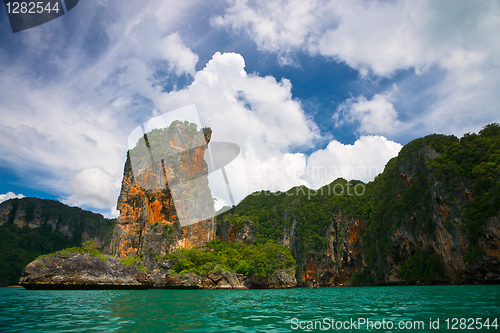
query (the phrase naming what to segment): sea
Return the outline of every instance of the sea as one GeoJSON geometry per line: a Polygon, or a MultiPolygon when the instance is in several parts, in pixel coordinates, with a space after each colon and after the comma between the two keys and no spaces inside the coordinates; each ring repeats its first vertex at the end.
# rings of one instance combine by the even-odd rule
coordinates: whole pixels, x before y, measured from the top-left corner
{"type": "Polygon", "coordinates": [[[18,288],[0,288],[0,332],[233,332],[354,332],[358,331],[387,332],[416,331],[420,332],[475,331],[500,332],[500,285],[437,285],[431,286],[353,287],[321,288],[314,289],[302,288],[275,290],[100,290],[35,291],[18,288]]]}

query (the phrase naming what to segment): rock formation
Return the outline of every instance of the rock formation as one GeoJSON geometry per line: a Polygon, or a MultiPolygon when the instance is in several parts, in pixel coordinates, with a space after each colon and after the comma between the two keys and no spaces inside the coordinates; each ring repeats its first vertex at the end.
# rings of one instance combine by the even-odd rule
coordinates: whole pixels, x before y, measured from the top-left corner
{"type": "MultiPolygon", "coordinates": [[[[111,256],[76,248],[58,252],[37,259],[25,267],[19,283],[27,289],[167,288],[208,289],[288,288],[296,285],[293,267],[281,268],[271,272],[266,276],[236,274],[220,268],[215,272],[179,274],[173,270],[171,261],[163,256],[179,248],[203,247],[207,242],[214,240],[216,234],[213,202],[208,183],[208,169],[204,159],[204,153],[211,136],[211,130],[207,128],[198,131],[193,123],[175,121],[167,128],[148,132],[127,155],[121,191],[117,207],[120,213],[112,235],[110,249],[111,256]]],[[[247,225],[250,236],[239,233],[236,240],[251,240],[251,222],[247,225]]]]}
{"type": "Polygon", "coordinates": [[[68,245],[73,241],[78,245],[83,241],[92,240],[102,252],[108,252],[110,240],[109,228],[113,228],[116,222],[114,219],[105,219],[102,215],[83,210],[77,207],[69,207],[57,201],[45,199],[32,198],[13,199],[0,203],[0,226],[11,224],[15,224],[19,229],[28,228],[34,231],[41,228],[49,227],[52,233],[62,233],[67,241],[68,245]]]}
{"type": "MultiPolygon", "coordinates": [[[[191,212],[197,216],[214,214],[212,205],[192,205],[197,195],[206,195],[206,165],[203,160],[204,148],[202,137],[209,142],[210,132],[193,131],[188,124],[176,123],[170,130],[173,149],[181,150],[174,158],[148,163],[144,148],[139,163],[128,155],[118,206],[120,213],[111,244],[111,252],[119,258],[137,258],[142,266],[130,270],[114,267],[129,279],[147,287],[180,288],[289,288],[297,283],[290,267],[261,276],[236,274],[225,271],[177,274],[169,260],[161,257],[177,248],[202,246],[215,237],[216,228],[220,239],[227,242],[240,242],[246,245],[274,242],[287,247],[297,262],[297,278],[302,285],[319,284],[323,286],[354,284],[462,283],[500,283],[500,125],[490,124],[477,135],[467,135],[460,139],[452,136],[433,135],[408,143],[398,155],[387,163],[384,172],[368,183],[338,179],[315,192],[302,186],[274,194],[264,191],[250,195],[220,218],[217,227],[214,218],[188,223],[191,212]],[[179,190],[188,201],[180,214],[174,199],[179,190]],[[194,179],[199,179],[188,187],[176,186],[194,179]],[[143,171],[137,175],[133,173],[135,163],[143,171]],[[362,194],[354,195],[357,186],[363,187],[362,194]],[[188,139],[196,142],[195,147],[184,144],[188,139]],[[151,188],[163,182],[165,188],[151,188]],[[191,163],[198,164],[193,168],[188,167],[191,163]]],[[[57,267],[40,259],[26,268],[22,281],[53,281],[57,267]]],[[[74,259],[51,257],[56,266],[65,267],[68,261],[80,262],[84,268],[90,259],[98,272],[109,272],[98,261],[80,255],[74,259]]],[[[64,277],[65,281],[87,281],[89,277],[64,277]]],[[[0,217],[7,215],[14,221],[14,215],[0,208],[0,217]]],[[[108,282],[108,273],[97,273],[108,282]]],[[[117,262],[110,258],[109,266],[117,262]]]]}
{"type": "Polygon", "coordinates": [[[26,266],[19,282],[20,285],[27,289],[137,289],[147,289],[153,285],[153,281],[147,273],[139,270],[137,265],[131,265],[127,266],[122,264],[119,259],[109,256],[102,256],[103,260],[98,256],[92,256],[87,253],[71,253],[59,252],[52,255],[35,260],[26,266]]]}
{"type": "Polygon", "coordinates": [[[255,235],[256,229],[255,225],[251,220],[247,219],[241,219],[236,223],[228,218],[224,218],[217,226],[217,234],[223,242],[240,242],[248,246],[255,243],[255,235]]]}
{"type": "MultiPolygon", "coordinates": [[[[118,257],[141,256],[146,267],[153,269],[155,265],[154,254],[159,256],[169,253],[171,249],[179,247],[186,248],[201,246],[215,238],[215,229],[213,201],[208,184],[208,170],[203,154],[211,137],[211,129],[196,131],[196,127],[192,128],[194,124],[174,122],[163,135],[159,143],[168,150],[161,153],[166,156],[165,160],[157,160],[151,165],[148,155],[140,156],[133,149],[127,154],[122,185],[117,207],[120,212],[111,243],[111,253],[118,257]],[[191,224],[183,225],[179,222],[179,209],[185,209],[185,215],[205,216],[209,218],[191,224]],[[184,191],[177,196],[183,207],[174,204],[173,186],[178,191],[184,191]],[[136,162],[138,172],[133,172],[133,159],[140,160],[136,162]]],[[[150,138],[151,150],[155,149],[150,138]]]]}
{"type": "Polygon", "coordinates": [[[27,265],[23,271],[19,284],[25,288],[37,290],[44,289],[144,289],[160,288],[167,289],[253,289],[257,288],[274,289],[291,288],[296,286],[296,280],[294,276],[283,269],[278,270],[266,278],[255,275],[248,276],[223,270],[219,273],[212,272],[202,275],[191,273],[183,274],[173,273],[170,261],[159,262],[159,270],[150,271],[141,264],[133,263],[127,265],[126,258],[119,259],[108,255],[92,255],[88,253],[74,253],[61,251],[56,253],[40,258],[27,265]]]}
{"type": "MultiPolygon", "coordinates": [[[[255,192],[225,214],[238,214],[242,220],[252,220],[252,214],[259,222],[250,244],[259,238],[273,240],[288,247],[296,259],[298,267],[297,277],[303,284],[318,283],[324,286],[342,285],[347,283],[372,284],[443,283],[500,283],[500,216],[499,212],[500,166],[500,125],[488,125],[479,135],[466,136],[460,140],[451,136],[432,135],[415,141],[405,146],[397,157],[388,162],[383,173],[370,183],[364,185],[367,191],[362,196],[330,193],[331,186],[345,189],[361,182],[349,182],[339,179],[316,192],[302,187],[293,188],[284,193],[255,192]]],[[[218,227],[219,237],[228,241],[241,241],[237,235],[246,234],[243,227],[249,223],[230,224],[224,219],[218,227]]]]}

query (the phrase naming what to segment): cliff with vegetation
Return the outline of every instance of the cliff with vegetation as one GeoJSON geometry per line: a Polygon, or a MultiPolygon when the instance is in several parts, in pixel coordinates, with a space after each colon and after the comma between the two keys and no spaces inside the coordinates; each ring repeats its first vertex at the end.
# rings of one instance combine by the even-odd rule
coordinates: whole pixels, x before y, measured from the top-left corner
{"type": "MultiPolygon", "coordinates": [[[[147,183],[158,184],[162,180],[159,166],[142,166],[143,173],[134,178],[132,160],[128,155],[118,206],[121,215],[111,237],[111,255],[101,255],[96,246],[70,249],[39,258],[24,269],[21,284],[27,288],[88,288],[92,287],[175,288],[289,288],[297,284],[330,286],[352,284],[471,283],[500,283],[500,125],[487,125],[479,134],[468,134],[459,139],[453,136],[432,135],[410,142],[386,166],[384,172],[368,183],[339,179],[315,191],[302,186],[275,193],[264,191],[253,193],[216,220],[209,219],[190,224],[182,224],[174,202],[172,186],[182,181],[165,182],[165,188],[148,188],[147,183]]],[[[195,175],[203,181],[184,188],[183,198],[192,201],[206,189],[206,166],[203,160],[204,149],[204,145],[182,151],[172,168],[164,168],[164,179],[186,178],[195,175]],[[193,169],[188,167],[190,163],[200,163],[193,169]],[[169,177],[165,176],[168,170],[173,170],[169,177]]],[[[182,123],[171,128],[175,147],[183,147],[180,138],[205,136],[206,143],[210,138],[210,131],[200,132],[182,123]]],[[[213,211],[213,205],[192,206],[198,212],[213,211]]],[[[8,212],[10,226],[15,225],[15,214],[8,212]]],[[[51,226],[45,216],[42,225],[51,226]]]]}
{"type": "Polygon", "coordinates": [[[119,258],[101,253],[92,241],[85,242],[82,247],[74,247],[41,256],[26,266],[18,283],[26,289],[139,289],[162,288],[187,289],[211,289],[290,288],[296,286],[295,271],[295,261],[286,247],[272,243],[256,246],[245,246],[240,243],[223,243],[217,240],[205,244],[204,249],[194,248],[186,249],[180,247],[163,256],[155,256],[155,265],[149,269],[143,265],[148,263],[137,256],[131,256],[119,258]]]}
{"type": "Polygon", "coordinates": [[[261,244],[270,240],[289,248],[298,264],[297,279],[305,284],[318,282],[322,285],[408,283],[500,283],[500,125],[487,125],[479,134],[468,134],[459,139],[453,136],[433,135],[412,141],[403,148],[398,156],[388,162],[383,173],[367,184],[339,179],[315,191],[302,187],[293,188],[286,192],[273,193],[264,191],[251,194],[222,217],[218,229],[221,238],[230,241],[241,241],[246,237],[245,242],[261,244]]]}
{"type": "Polygon", "coordinates": [[[165,159],[157,159],[152,163],[147,149],[140,151],[141,143],[127,154],[122,185],[117,207],[120,212],[111,242],[111,252],[119,258],[131,256],[141,257],[147,267],[152,268],[156,265],[155,256],[162,256],[179,247],[186,248],[201,246],[215,238],[215,227],[213,201],[208,184],[208,169],[203,156],[212,133],[209,128],[197,131],[195,124],[175,122],[168,128],[161,131],[156,130],[148,134],[148,147],[151,151],[151,156],[161,156],[165,159]],[[203,216],[207,219],[196,220],[191,223],[186,222],[191,216],[203,216]]]}
{"type": "Polygon", "coordinates": [[[111,233],[116,223],[116,219],[105,219],[102,215],[83,210],[77,207],[69,207],[59,202],[47,199],[27,198],[11,199],[0,204],[0,263],[0,285],[12,285],[17,283],[24,267],[39,255],[63,249],[69,247],[78,246],[83,242],[90,240],[94,242],[99,250],[108,252],[111,239],[111,233]]]}
{"type": "Polygon", "coordinates": [[[128,151],[121,191],[118,201],[119,216],[110,241],[110,255],[102,254],[95,243],[87,242],[81,247],[74,247],[41,256],[25,267],[19,283],[27,289],[150,288],[227,289],[268,288],[289,288],[296,285],[294,260],[287,248],[273,243],[254,245],[215,241],[215,222],[212,196],[208,184],[208,169],[204,159],[204,153],[211,136],[211,130],[207,128],[198,131],[193,123],[175,121],[167,128],[151,131],[140,138],[135,148],[128,151]]]}

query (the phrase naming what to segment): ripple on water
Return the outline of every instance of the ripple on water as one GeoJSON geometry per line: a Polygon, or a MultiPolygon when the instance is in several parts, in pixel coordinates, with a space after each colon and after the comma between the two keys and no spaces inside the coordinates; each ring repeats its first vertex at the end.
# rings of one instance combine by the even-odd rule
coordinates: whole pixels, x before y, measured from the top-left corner
{"type": "Polygon", "coordinates": [[[320,320],[327,318],[344,321],[352,319],[365,318],[372,320],[389,320],[395,323],[411,320],[423,320],[427,322],[430,318],[456,317],[461,318],[500,316],[500,286],[414,286],[406,287],[328,288],[311,289],[299,288],[287,290],[165,290],[109,291],[28,291],[17,288],[0,288],[0,331],[5,332],[193,332],[292,332],[291,325],[292,317],[301,320],[320,320]]]}

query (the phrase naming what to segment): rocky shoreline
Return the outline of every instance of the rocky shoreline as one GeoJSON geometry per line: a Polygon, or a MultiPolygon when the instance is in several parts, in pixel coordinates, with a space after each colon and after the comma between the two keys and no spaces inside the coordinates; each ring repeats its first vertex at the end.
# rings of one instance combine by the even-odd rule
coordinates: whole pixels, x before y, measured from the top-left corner
{"type": "Polygon", "coordinates": [[[115,289],[278,289],[295,287],[297,283],[294,274],[288,273],[283,269],[278,270],[267,277],[239,274],[223,270],[219,272],[212,272],[202,275],[192,273],[180,274],[173,272],[168,261],[159,263],[158,269],[150,271],[139,264],[126,265],[120,259],[106,255],[91,255],[87,253],[65,254],[60,252],[37,259],[25,267],[18,285],[30,290],[43,290],[52,289],[56,290],[115,289]]]}
{"type": "MultiPolygon", "coordinates": [[[[230,272],[226,270],[217,273],[213,272],[202,275],[192,273],[180,274],[173,272],[169,261],[160,262],[157,269],[149,271],[139,264],[126,265],[118,258],[106,255],[93,255],[86,253],[70,254],[60,252],[37,259],[25,267],[18,287],[23,287],[28,290],[122,290],[155,289],[286,289],[298,287],[307,288],[317,288],[307,283],[297,284],[295,276],[281,269],[266,277],[255,275],[247,275],[230,272]]],[[[342,284],[329,286],[321,285],[321,287],[347,287],[392,286],[474,284],[500,284],[498,279],[471,281],[424,281],[381,283],[342,284]]]]}

